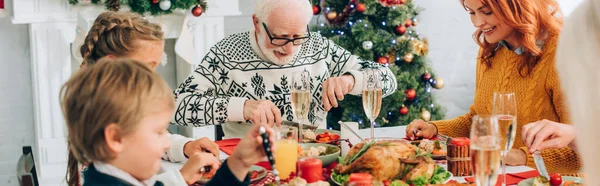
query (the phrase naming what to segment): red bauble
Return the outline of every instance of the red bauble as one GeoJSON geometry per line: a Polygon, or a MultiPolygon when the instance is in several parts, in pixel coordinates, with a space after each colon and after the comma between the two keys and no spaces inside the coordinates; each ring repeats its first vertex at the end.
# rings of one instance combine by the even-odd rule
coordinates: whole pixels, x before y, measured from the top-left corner
{"type": "Polygon", "coordinates": [[[395,33],[399,35],[404,35],[406,32],[406,27],[404,25],[400,25],[395,28],[395,33]]]}
{"type": "Polygon", "coordinates": [[[427,81],[425,82],[429,81],[430,77],[431,79],[431,74],[430,74],[426,72],[426,74],[425,72],[422,76],[423,81],[427,81]]]}
{"type": "Polygon", "coordinates": [[[152,0],[152,3],[156,4],[159,3],[159,0],[152,0]]]}
{"type": "Polygon", "coordinates": [[[317,15],[321,13],[321,7],[316,5],[313,5],[313,7],[312,5],[313,15],[317,15]]]}
{"type": "Polygon", "coordinates": [[[406,106],[402,106],[399,110],[399,113],[402,115],[404,115],[408,114],[408,110],[409,111],[407,107],[406,106]]]}
{"type": "Polygon", "coordinates": [[[398,4],[405,4],[406,2],[406,0],[397,0],[398,2],[398,4]]]}
{"type": "Polygon", "coordinates": [[[388,64],[388,62],[389,62],[387,57],[383,56],[382,56],[378,58],[377,62],[380,64],[388,64]]]}
{"type": "Polygon", "coordinates": [[[413,26],[412,20],[408,19],[407,19],[405,23],[405,27],[408,27],[413,26]]]}
{"type": "Polygon", "coordinates": [[[358,3],[356,6],[356,11],[360,13],[361,13],[365,12],[366,8],[366,5],[362,3],[358,3]]]}
{"type": "Polygon", "coordinates": [[[202,15],[203,11],[202,7],[199,5],[198,5],[194,7],[191,12],[192,12],[192,14],[196,17],[200,17],[198,16],[202,15]]]}
{"type": "Polygon", "coordinates": [[[408,89],[407,91],[406,89],[406,95],[407,99],[411,101],[415,99],[416,97],[416,90],[412,89],[408,89]]]}

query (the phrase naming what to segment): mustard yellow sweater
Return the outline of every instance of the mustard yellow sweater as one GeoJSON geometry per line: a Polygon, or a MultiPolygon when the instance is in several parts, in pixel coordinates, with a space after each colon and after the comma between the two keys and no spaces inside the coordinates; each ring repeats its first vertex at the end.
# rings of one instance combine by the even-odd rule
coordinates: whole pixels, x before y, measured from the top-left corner
{"type": "MultiPolygon", "coordinates": [[[[526,166],[535,167],[533,160],[521,139],[522,126],[529,123],[545,119],[565,124],[569,124],[569,118],[555,66],[556,37],[548,37],[542,48],[543,52],[540,60],[529,76],[523,77],[518,74],[518,60],[523,57],[504,47],[499,47],[491,61],[491,67],[486,66],[479,59],[476,66],[476,84],[474,102],[470,107],[469,113],[453,119],[432,122],[437,126],[440,134],[445,134],[454,137],[469,137],[472,116],[480,114],[491,114],[494,91],[510,91],[516,93],[517,103],[517,129],[515,141],[513,148],[523,149],[528,155],[526,166]]],[[[549,149],[542,152],[549,173],[578,173],[581,167],[580,159],[569,147],[561,149],[549,149]]]]}

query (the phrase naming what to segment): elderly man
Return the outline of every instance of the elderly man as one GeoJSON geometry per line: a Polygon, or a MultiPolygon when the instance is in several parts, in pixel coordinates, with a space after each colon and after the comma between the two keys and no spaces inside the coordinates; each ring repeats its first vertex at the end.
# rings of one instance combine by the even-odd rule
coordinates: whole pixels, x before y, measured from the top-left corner
{"type": "Polygon", "coordinates": [[[291,76],[293,72],[308,71],[310,75],[311,101],[308,119],[313,125],[325,125],[326,111],[338,106],[338,100],[342,100],[346,94],[360,95],[363,75],[360,70],[364,68],[377,68],[382,80],[382,88],[384,96],[394,93],[396,86],[395,76],[389,69],[371,61],[363,61],[329,40],[314,32],[309,31],[308,25],[312,15],[312,7],[308,0],[255,0],[255,13],[252,17],[254,27],[251,31],[231,35],[214,45],[194,72],[175,90],[177,109],[174,120],[177,124],[187,126],[200,126],[226,123],[223,127],[225,138],[241,137],[249,129],[250,123],[280,124],[284,120],[294,120],[290,97],[291,76]]]}

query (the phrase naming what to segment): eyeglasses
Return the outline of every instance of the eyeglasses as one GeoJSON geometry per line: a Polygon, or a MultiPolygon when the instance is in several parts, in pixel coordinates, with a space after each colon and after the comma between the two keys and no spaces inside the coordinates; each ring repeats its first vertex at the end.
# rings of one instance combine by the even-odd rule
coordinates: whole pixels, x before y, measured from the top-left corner
{"type": "Polygon", "coordinates": [[[301,37],[292,39],[284,38],[274,38],[270,33],[265,23],[263,22],[262,24],[271,42],[271,44],[278,46],[283,46],[291,42],[294,44],[292,45],[301,45],[307,42],[311,35],[310,32],[308,25],[307,24],[307,28],[308,36],[301,37]]]}

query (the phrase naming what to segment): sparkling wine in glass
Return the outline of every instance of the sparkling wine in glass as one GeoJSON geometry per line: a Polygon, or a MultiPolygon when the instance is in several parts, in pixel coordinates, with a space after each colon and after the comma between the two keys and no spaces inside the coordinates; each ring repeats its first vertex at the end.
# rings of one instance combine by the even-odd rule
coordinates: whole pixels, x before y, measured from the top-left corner
{"type": "MultiPolygon", "coordinates": [[[[510,150],[513,146],[516,134],[517,127],[516,98],[514,93],[510,92],[495,92],[494,95],[492,114],[497,117],[500,131],[501,141],[502,149],[501,147],[502,165],[502,174],[506,175],[506,165],[504,161],[505,156],[510,150]]],[[[506,176],[503,176],[503,185],[506,185],[506,176]]]]}
{"type": "Polygon", "coordinates": [[[497,118],[493,115],[487,116],[474,116],[472,122],[470,137],[471,161],[473,168],[473,172],[476,184],[479,186],[491,186],[495,185],[498,177],[497,171],[500,166],[501,153],[500,152],[502,148],[500,131],[497,118]]]}
{"type": "Polygon", "coordinates": [[[291,102],[294,114],[298,120],[299,125],[298,130],[300,133],[299,137],[299,141],[302,141],[303,128],[303,124],[304,120],[308,118],[308,114],[310,106],[310,77],[308,71],[304,70],[305,71],[301,71],[292,73],[291,99],[291,102]]]}
{"type": "Polygon", "coordinates": [[[375,142],[374,127],[374,122],[379,114],[381,106],[382,98],[381,79],[379,73],[377,69],[367,69],[363,71],[363,81],[362,100],[363,108],[367,117],[369,118],[371,126],[371,140],[375,142]]]}

